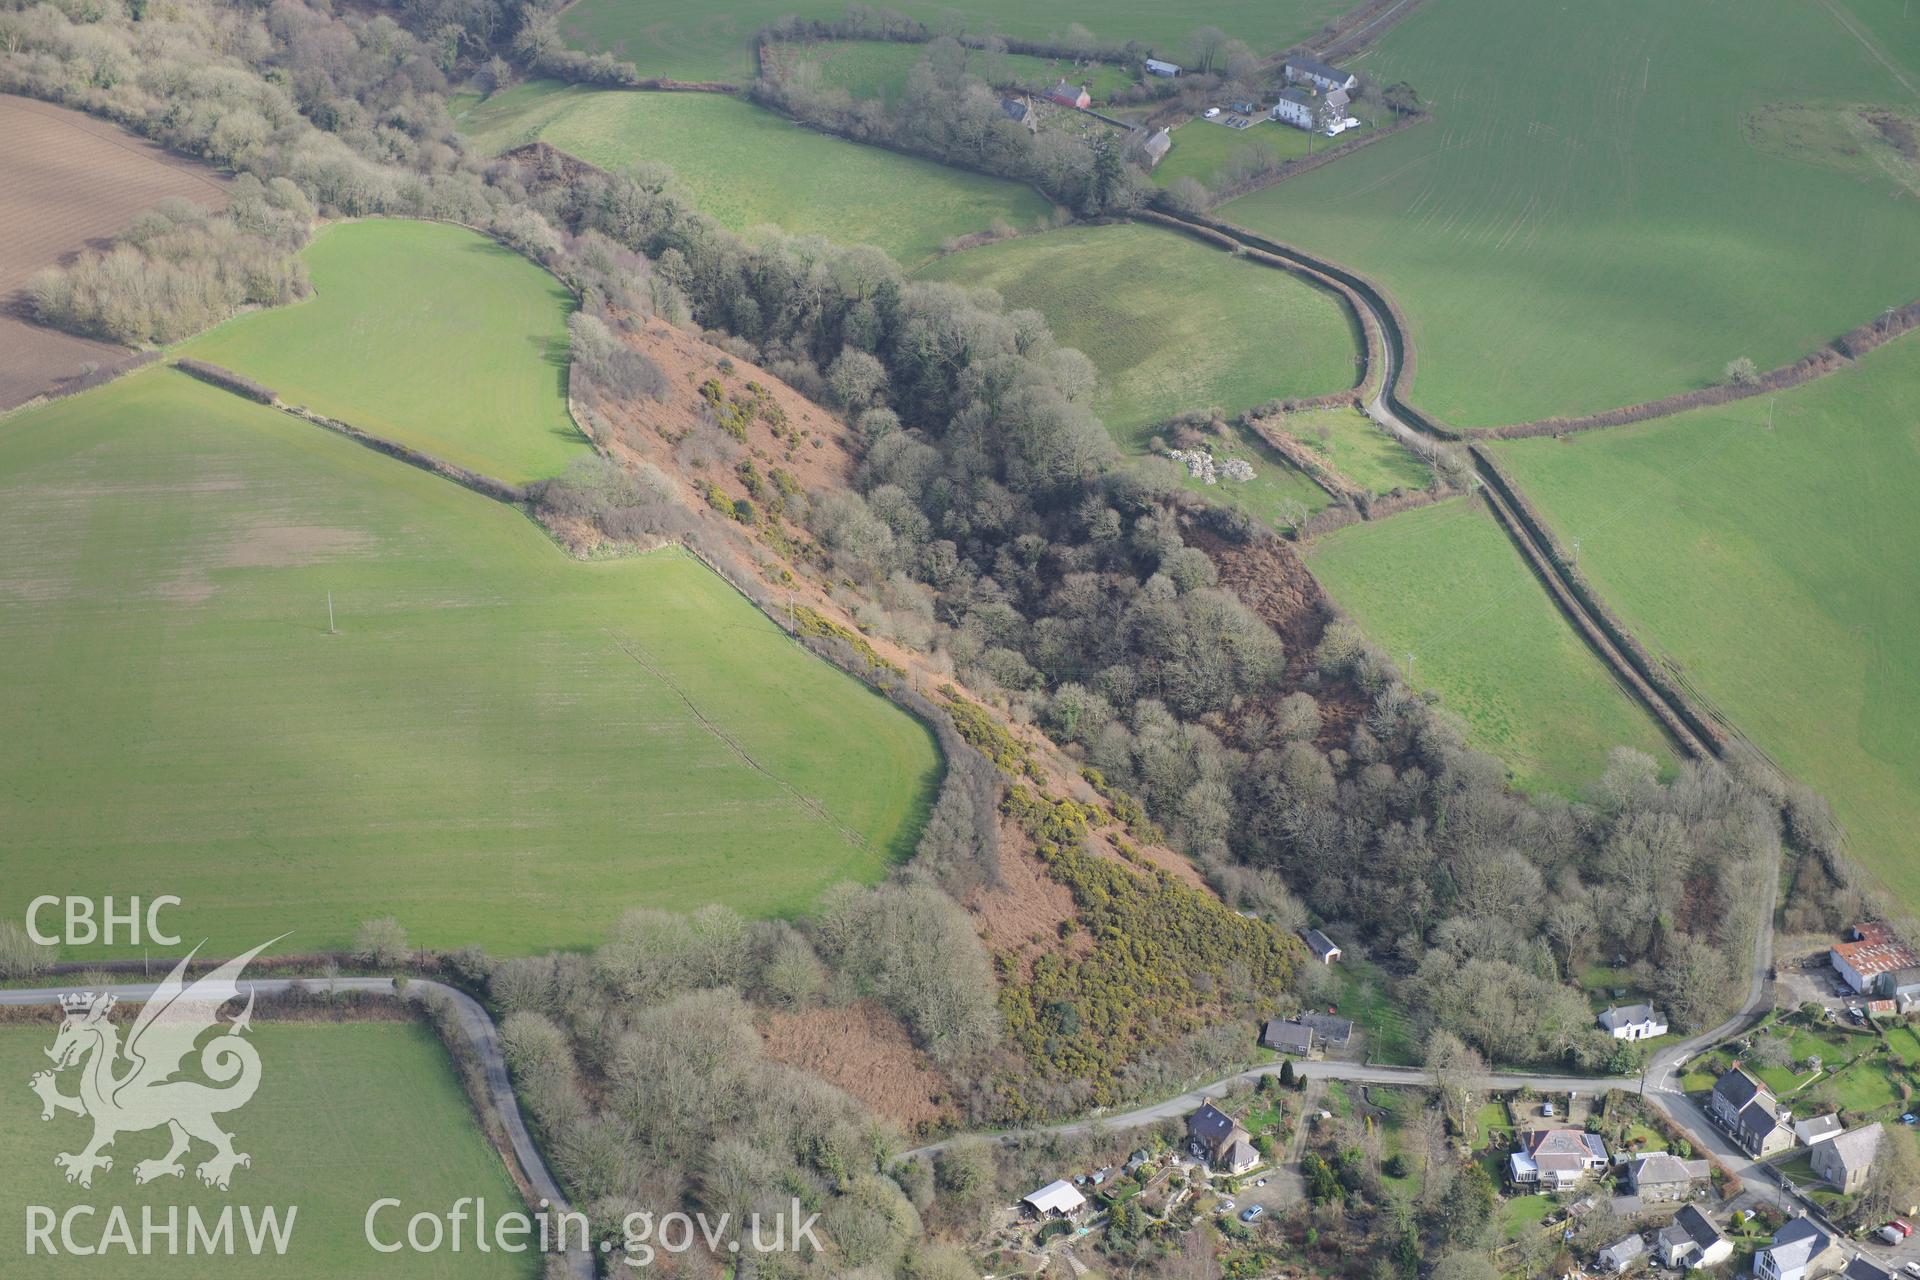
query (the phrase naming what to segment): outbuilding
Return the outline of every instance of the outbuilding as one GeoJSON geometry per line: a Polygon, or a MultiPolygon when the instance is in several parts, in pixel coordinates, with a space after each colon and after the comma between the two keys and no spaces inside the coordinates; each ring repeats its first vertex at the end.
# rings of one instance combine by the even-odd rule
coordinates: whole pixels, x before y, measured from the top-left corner
{"type": "Polygon", "coordinates": [[[1168,78],[1178,77],[1182,69],[1177,64],[1153,58],[1147,58],[1143,64],[1148,74],[1168,78]]]}
{"type": "Polygon", "coordinates": [[[1056,1180],[1023,1198],[1021,1204],[1039,1218],[1074,1218],[1085,1210],[1088,1202],[1072,1184],[1064,1180],[1056,1180]]]}

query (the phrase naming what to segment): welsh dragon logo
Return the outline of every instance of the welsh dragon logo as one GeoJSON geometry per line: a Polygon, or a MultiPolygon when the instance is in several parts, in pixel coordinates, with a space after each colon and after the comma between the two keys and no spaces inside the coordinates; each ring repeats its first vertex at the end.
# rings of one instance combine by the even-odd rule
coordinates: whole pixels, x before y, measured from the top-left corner
{"type": "Polygon", "coordinates": [[[214,1117],[240,1109],[255,1095],[261,1076],[261,1062],[252,1044],[242,1038],[252,1022],[253,992],[249,984],[245,1009],[223,1025],[219,1010],[239,994],[237,981],[245,966],[272,942],[268,942],[228,962],[188,986],[182,979],[193,954],[184,957],[146,1002],[121,1043],[120,1028],[108,1017],[117,1000],[110,993],[79,993],[60,997],[66,1015],[53,1046],[46,1051],[55,1068],[35,1074],[29,1084],[43,1102],[43,1121],[63,1111],[92,1119],[95,1131],[83,1151],[53,1157],[69,1182],[90,1188],[95,1171],[111,1171],[114,1160],[103,1152],[122,1134],[166,1127],[171,1146],[162,1157],[138,1161],[133,1170],[136,1184],[185,1175],[181,1159],[197,1140],[213,1147],[213,1155],[196,1167],[201,1183],[226,1191],[236,1167],[251,1165],[251,1156],[237,1151],[214,1117]],[[62,1095],[56,1083],[59,1073],[79,1068],[78,1096],[62,1095]],[[212,1084],[179,1076],[197,1047],[199,1074],[212,1084]],[[208,1034],[223,1026],[224,1032],[208,1039],[208,1034]]]}

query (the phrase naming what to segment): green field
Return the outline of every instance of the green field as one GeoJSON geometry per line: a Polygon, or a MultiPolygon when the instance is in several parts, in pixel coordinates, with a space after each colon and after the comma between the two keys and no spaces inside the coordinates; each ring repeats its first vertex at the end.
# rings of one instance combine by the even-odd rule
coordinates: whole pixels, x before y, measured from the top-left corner
{"type": "Polygon", "coordinates": [[[304,406],[498,479],[516,483],[554,475],[589,448],[565,407],[571,296],[549,273],[479,234],[448,224],[395,220],[338,223],[323,229],[304,253],[316,294],[295,306],[243,314],[185,345],[182,353],[230,368],[270,386],[288,403],[304,406]]]}
{"type": "Polygon", "coordinates": [[[1293,527],[1288,515],[1313,514],[1331,503],[1330,496],[1302,471],[1293,466],[1254,435],[1230,424],[1222,435],[1207,435],[1206,448],[1218,462],[1239,458],[1254,467],[1254,479],[1242,482],[1218,476],[1212,485],[1191,474],[1184,464],[1162,455],[1146,455],[1134,458],[1134,466],[1155,471],[1185,488],[1216,503],[1237,508],[1265,524],[1283,530],[1293,527]]]}
{"type": "Polygon", "coordinates": [[[621,170],[646,161],[670,167],[703,210],[738,232],[773,223],[794,234],[815,234],[846,243],[873,243],[911,267],[939,253],[945,240],[987,230],[997,219],[1024,230],[1050,215],[1049,202],[1025,186],[805,130],[762,108],[721,94],[615,92],[537,81],[499,93],[465,114],[457,123],[478,148],[491,154],[538,138],[604,169],[621,170]]]}
{"type": "MultiPolygon", "coordinates": [[[[1748,356],[1764,367],[1789,361],[1920,292],[1920,222],[1891,179],[1846,173],[1828,165],[1825,143],[1787,159],[1749,141],[1748,115],[1771,104],[1805,102],[1920,104],[1826,4],[1762,0],[1739,7],[1632,0],[1601,6],[1514,0],[1454,0],[1417,10],[1369,52],[1363,68],[1383,83],[1406,78],[1435,106],[1435,119],[1333,164],[1224,206],[1228,219],[1341,260],[1392,289],[1410,316],[1419,357],[1414,402],[1456,425],[1483,425],[1610,408],[1712,383],[1732,358],[1748,356]]],[[[1883,1],[1854,0],[1892,27],[1901,20],[1883,1]]]]}
{"type": "Polygon", "coordinates": [[[1431,470],[1384,430],[1359,411],[1348,408],[1330,408],[1286,415],[1277,425],[1325,457],[1326,463],[1354,484],[1379,495],[1397,489],[1424,489],[1431,481],[1431,470]]]}
{"type": "Polygon", "coordinates": [[[1239,152],[1249,149],[1283,161],[1304,157],[1314,148],[1334,145],[1330,139],[1287,125],[1266,120],[1241,131],[1205,119],[1192,119],[1175,129],[1171,136],[1173,147],[1152,173],[1153,180],[1162,187],[1181,177],[1192,177],[1211,189],[1217,186],[1220,173],[1239,152]]]}
{"type": "Polygon", "coordinates": [[[803,652],[719,579],[680,551],[586,564],[568,558],[519,512],[321,429],[159,368],[0,422],[0,662],[10,675],[0,693],[0,829],[8,834],[0,918],[17,918],[36,895],[179,895],[182,932],[227,954],[289,929],[300,951],[345,945],[362,919],[394,914],[422,947],[480,943],[499,953],[591,945],[629,905],[684,909],[719,900],[750,914],[795,913],[839,880],[875,880],[914,843],[939,763],[928,731],[856,682],[803,652]]]}
{"type": "MultiPolygon", "coordinates": [[[[0,1141],[11,1156],[0,1169],[0,1211],[10,1223],[0,1254],[5,1274],[170,1280],[379,1278],[422,1280],[480,1277],[525,1280],[542,1274],[534,1254],[476,1253],[470,1233],[463,1252],[378,1254],[365,1242],[363,1220],[372,1202],[392,1196],[406,1203],[405,1213],[385,1212],[377,1221],[387,1242],[415,1211],[443,1213],[461,1196],[485,1197],[489,1217],[523,1208],[499,1156],[483,1138],[439,1039],[423,1025],[393,1022],[274,1022],[264,1015],[249,1037],[261,1057],[261,1084],[250,1103],[219,1118],[252,1163],[235,1171],[229,1193],[202,1187],[193,1169],[211,1150],[196,1143],[183,1176],[134,1185],[133,1165],[166,1154],[166,1130],[122,1133],[111,1149],[113,1169],[96,1174],[90,1191],[66,1183],[52,1156],[80,1150],[91,1131],[87,1121],[67,1114],[42,1122],[40,1099],[25,1086],[30,1075],[49,1066],[41,1051],[53,1043],[58,1021],[0,1025],[0,1068],[10,1086],[0,1091],[0,1141]],[[156,1256],[132,1258],[119,1248],[99,1257],[27,1255],[27,1206],[44,1206],[59,1214],[81,1204],[98,1206],[95,1217],[75,1220],[79,1243],[99,1243],[111,1206],[124,1206],[138,1240],[143,1206],[152,1206],[163,1223],[170,1205],[179,1207],[181,1257],[166,1256],[165,1237],[155,1237],[156,1256]],[[185,1257],[188,1205],[212,1221],[228,1205],[296,1210],[286,1256],[185,1257]]],[[[63,1094],[76,1092],[76,1071],[58,1080],[63,1094]]]]}
{"type": "Polygon", "coordinates": [[[1626,744],[1667,760],[1670,751],[1653,723],[1617,684],[1567,623],[1493,518],[1477,503],[1455,500],[1338,530],[1310,545],[1309,566],[1327,591],[1406,672],[1412,654],[1412,684],[1439,691],[1446,705],[1465,719],[1471,744],[1503,759],[1519,786],[1575,793],[1602,774],[1610,748],[1626,744]]]}
{"type": "MultiPolygon", "coordinates": [[[[885,6],[941,28],[954,21],[966,32],[1040,40],[1062,33],[1076,21],[1105,41],[1141,41],[1157,53],[1178,60],[1184,57],[1187,37],[1199,26],[1216,25],[1268,55],[1316,32],[1326,21],[1351,7],[1350,0],[1205,0],[1201,3],[1171,6],[1142,0],[1075,1],[1067,4],[1033,5],[1017,0],[965,0],[957,5],[938,0],[903,0],[885,6]]],[[[642,75],[749,82],[754,73],[749,45],[754,31],[788,14],[817,19],[839,19],[847,8],[842,0],[733,0],[724,11],[661,0],[577,0],[561,13],[561,30],[570,41],[592,51],[606,50],[636,63],[642,75]]]]}
{"type": "Polygon", "coordinates": [[[1085,351],[1103,375],[1096,408],[1123,447],[1139,450],[1160,424],[1182,412],[1218,407],[1233,415],[1270,398],[1319,395],[1351,386],[1357,380],[1358,336],[1339,299],[1283,271],[1258,266],[1164,229],[1138,224],[1077,226],[974,248],[944,258],[921,271],[921,277],[995,289],[1010,306],[1041,310],[1061,343],[1085,351]]]}
{"type": "Polygon", "coordinates": [[[1647,646],[1676,660],[1697,690],[1786,769],[1827,796],[1851,833],[1854,853],[1911,908],[1920,908],[1920,883],[1913,875],[1912,834],[1920,825],[1920,650],[1920,594],[1911,589],[1920,539],[1920,339],[1908,336],[1865,358],[1858,366],[1787,393],[1642,425],[1501,446],[1501,456],[1564,541],[1579,538],[1582,569],[1647,646]]]}
{"type": "MultiPolygon", "coordinates": [[[[816,41],[776,44],[772,56],[791,68],[810,62],[821,85],[843,89],[854,99],[876,98],[893,101],[904,91],[911,71],[929,56],[928,46],[886,41],[816,41]]],[[[1062,78],[1087,86],[1096,105],[1137,82],[1130,68],[1111,64],[1076,65],[1072,60],[961,49],[962,66],[967,73],[1000,88],[1016,87],[1040,93],[1062,78]]]]}

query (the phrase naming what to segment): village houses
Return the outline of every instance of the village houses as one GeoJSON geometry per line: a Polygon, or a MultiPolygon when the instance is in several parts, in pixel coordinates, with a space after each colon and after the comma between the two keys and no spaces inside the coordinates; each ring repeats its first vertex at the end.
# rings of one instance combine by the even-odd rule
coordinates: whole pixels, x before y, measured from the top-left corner
{"type": "Polygon", "coordinates": [[[1568,1191],[1591,1175],[1605,1169],[1608,1163],[1607,1150],[1599,1135],[1568,1128],[1529,1131],[1521,1135],[1520,1148],[1509,1155],[1508,1168],[1510,1182],[1517,1188],[1548,1192],[1568,1191]]]}
{"type": "Polygon", "coordinates": [[[1769,1245],[1759,1250],[1754,1256],[1753,1271],[1758,1280],[1805,1280],[1808,1276],[1822,1274],[1835,1268],[1838,1254],[1832,1239],[1808,1218],[1800,1217],[1787,1222],[1774,1235],[1769,1245]]]}
{"type": "Polygon", "coordinates": [[[1777,1100],[1757,1079],[1741,1068],[1735,1066],[1715,1082],[1710,1101],[1711,1113],[1747,1153],[1757,1158],[1764,1158],[1791,1148],[1794,1142],[1792,1131],[1781,1122],[1781,1109],[1777,1100]]]}
{"type": "Polygon", "coordinates": [[[1733,1252],[1733,1243],[1723,1235],[1697,1206],[1687,1205],[1681,1208],[1671,1223],[1657,1232],[1655,1253],[1662,1265],[1672,1269],[1701,1269],[1713,1267],[1730,1258],[1733,1252]]]}
{"type": "Polygon", "coordinates": [[[1230,1174],[1244,1173],[1259,1162],[1259,1157],[1246,1130],[1211,1103],[1205,1103],[1188,1118],[1188,1149],[1191,1154],[1208,1162],[1215,1170],[1230,1174]]]}

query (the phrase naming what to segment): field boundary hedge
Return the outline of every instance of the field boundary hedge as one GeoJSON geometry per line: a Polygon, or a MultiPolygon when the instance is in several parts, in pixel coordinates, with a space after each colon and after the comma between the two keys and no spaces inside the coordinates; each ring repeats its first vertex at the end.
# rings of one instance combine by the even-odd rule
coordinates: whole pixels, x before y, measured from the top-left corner
{"type": "Polygon", "coordinates": [[[22,410],[56,401],[102,386],[159,360],[164,353],[156,348],[128,354],[90,372],[77,375],[51,389],[40,392],[19,404],[0,411],[0,419],[22,410]]]}
{"type": "Polygon", "coordinates": [[[276,405],[277,393],[265,385],[216,364],[192,358],[183,357],[175,361],[175,367],[197,379],[264,405],[276,405]]]}
{"type": "Polygon", "coordinates": [[[1324,61],[1332,62],[1335,58],[1348,56],[1366,47],[1399,24],[1422,6],[1425,0],[1369,0],[1356,8],[1333,19],[1322,32],[1330,38],[1329,43],[1319,47],[1315,56],[1324,61]],[[1384,19],[1398,9],[1398,15],[1389,22],[1384,19]]]}

